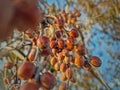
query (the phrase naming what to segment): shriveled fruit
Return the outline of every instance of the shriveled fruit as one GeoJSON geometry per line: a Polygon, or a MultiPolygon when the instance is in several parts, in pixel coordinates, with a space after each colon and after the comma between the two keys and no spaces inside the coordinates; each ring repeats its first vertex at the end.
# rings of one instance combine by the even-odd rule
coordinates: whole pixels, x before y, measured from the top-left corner
{"type": "Polygon", "coordinates": [[[102,63],[102,62],[99,57],[95,56],[92,56],[90,60],[90,64],[91,64],[96,67],[100,67],[102,63]]]}
{"type": "Polygon", "coordinates": [[[44,72],[46,73],[43,73],[40,77],[41,86],[47,89],[52,89],[56,84],[56,79],[53,75],[53,74],[49,72],[44,72]]]}
{"type": "Polygon", "coordinates": [[[30,79],[31,77],[32,79],[33,74],[34,76],[35,70],[35,65],[32,63],[28,61],[24,61],[20,66],[18,69],[18,72],[17,73],[19,78],[26,80],[30,79]]]}
{"type": "Polygon", "coordinates": [[[59,89],[57,90],[68,90],[68,87],[66,83],[64,82],[63,82],[59,85],[59,89]]]}
{"type": "Polygon", "coordinates": [[[30,82],[26,82],[28,83],[23,84],[20,88],[19,90],[39,90],[39,86],[37,84],[30,82]]]}
{"type": "Polygon", "coordinates": [[[84,64],[84,60],[82,56],[79,55],[75,57],[75,62],[74,62],[77,67],[82,67],[84,64]]]}

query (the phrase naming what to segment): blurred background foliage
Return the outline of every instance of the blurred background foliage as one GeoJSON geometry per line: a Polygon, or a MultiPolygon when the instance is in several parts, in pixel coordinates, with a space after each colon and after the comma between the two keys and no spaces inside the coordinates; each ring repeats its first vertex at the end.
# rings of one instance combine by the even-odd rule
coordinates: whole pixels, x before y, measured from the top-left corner
{"type": "MultiPolygon", "coordinates": [[[[51,13],[55,14],[62,10],[69,8],[71,12],[72,12],[74,8],[77,8],[81,13],[81,17],[79,18],[79,22],[76,22],[81,25],[81,31],[83,32],[85,40],[85,43],[88,50],[90,56],[91,56],[95,55],[100,57],[102,61],[102,65],[99,69],[103,77],[108,84],[111,88],[113,90],[119,90],[120,88],[120,0],[44,0],[42,1],[44,5],[41,4],[41,6],[46,13],[51,14],[51,13]]],[[[80,73],[76,75],[78,80],[78,83],[74,86],[76,87],[72,87],[73,90],[106,90],[104,86],[99,83],[99,81],[94,78],[89,72],[81,70],[78,70],[78,73],[80,73]]],[[[5,90],[1,87],[3,86],[2,77],[3,63],[5,62],[2,60],[0,60],[0,69],[1,67],[0,76],[0,90],[5,90]]],[[[2,43],[4,42],[0,43],[0,48],[5,45],[2,43]]]]}

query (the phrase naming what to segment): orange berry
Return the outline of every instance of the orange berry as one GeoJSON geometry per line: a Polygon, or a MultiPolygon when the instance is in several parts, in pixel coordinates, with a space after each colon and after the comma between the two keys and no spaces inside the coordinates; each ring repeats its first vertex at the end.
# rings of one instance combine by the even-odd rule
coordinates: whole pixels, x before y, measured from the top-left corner
{"type": "Polygon", "coordinates": [[[77,54],[81,55],[85,55],[85,46],[83,45],[78,45],[74,46],[74,49],[77,54]]]}
{"type": "Polygon", "coordinates": [[[49,41],[51,42],[52,41],[56,41],[56,38],[54,37],[49,37],[49,41]]]}
{"type": "Polygon", "coordinates": [[[50,48],[56,48],[58,45],[56,41],[55,40],[51,40],[53,41],[50,41],[50,48]]]}
{"type": "Polygon", "coordinates": [[[80,17],[81,15],[81,13],[76,9],[74,9],[74,14],[76,17],[80,17]]]}
{"type": "Polygon", "coordinates": [[[55,65],[57,63],[57,59],[55,57],[51,57],[50,59],[50,63],[51,65],[55,65]]]}
{"type": "Polygon", "coordinates": [[[65,72],[67,68],[67,65],[64,63],[63,62],[60,66],[60,70],[61,72],[65,72]]]}
{"type": "Polygon", "coordinates": [[[68,90],[68,87],[66,83],[64,82],[63,82],[59,85],[59,89],[57,90],[68,90]]]}
{"type": "Polygon", "coordinates": [[[58,53],[57,55],[57,59],[61,62],[63,62],[64,56],[63,57],[62,53],[58,53]]]}
{"type": "Polygon", "coordinates": [[[80,17],[81,15],[81,13],[79,11],[75,13],[76,18],[77,17],[80,17]]]}
{"type": "Polygon", "coordinates": [[[57,29],[61,29],[63,27],[62,24],[57,22],[56,24],[55,22],[55,25],[57,29]]]}
{"type": "Polygon", "coordinates": [[[61,70],[60,69],[60,64],[58,62],[54,65],[54,69],[57,71],[61,70]]]}
{"type": "Polygon", "coordinates": [[[68,56],[69,54],[69,53],[68,49],[64,48],[63,50],[62,48],[62,55],[64,56],[68,56]]]}
{"type": "Polygon", "coordinates": [[[74,46],[75,42],[74,44],[75,41],[74,38],[68,38],[66,41],[67,48],[68,50],[72,50],[74,46]]]}
{"type": "Polygon", "coordinates": [[[76,19],[76,17],[72,17],[70,21],[72,23],[70,24],[74,24],[77,20],[76,19]]]}
{"type": "Polygon", "coordinates": [[[61,75],[61,80],[64,81],[68,80],[67,79],[66,75],[64,74],[61,75]]]}
{"type": "Polygon", "coordinates": [[[91,64],[96,67],[100,67],[102,63],[99,57],[95,56],[92,56],[90,60],[90,64],[91,64]]]}
{"type": "Polygon", "coordinates": [[[13,63],[9,62],[8,62],[4,64],[4,68],[9,69],[11,69],[13,67],[13,63]]]}
{"type": "Polygon", "coordinates": [[[32,48],[28,56],[28,58],[30,62],[34,61],[36,54],[36,49],[34,48],[32,48]]]}
{"type": "Polygon", "coordinates": [[[79,55],[75,57],[75,65],[78,67],[82,67],[84,64],[84,60],[82,56],[79,55]]]}
{"type": "Polygon", "coordinates": [[[65,74],[68,80],[69,79],[72,77],[72,69],[71,68],[67,68],[65,72],[65,74]]]}
{"type": "Polygon", "coordinates": [[[70,31],[69,32],[69,36],[75,38],[79,36],[78,31],[79,30],[73,29],[70,31]]]}
{"type": "Polygon", "coordinates": [[[58,47],[60,48],[64,48],[65,44],[63,39],[58,39],[58,47]]]}
{"type": "Polygon", "coordinates": [[[64,58],[64,62],[65,64],[69,64],[70,62],[70,57],[69,56],[65,56],[64,58]]]}
{"type": "Polygon", "coordinates": [[[60,51],[58,49],[54,48],[53,47],[52,52],[54,54],[56,54],[60,51]]]}

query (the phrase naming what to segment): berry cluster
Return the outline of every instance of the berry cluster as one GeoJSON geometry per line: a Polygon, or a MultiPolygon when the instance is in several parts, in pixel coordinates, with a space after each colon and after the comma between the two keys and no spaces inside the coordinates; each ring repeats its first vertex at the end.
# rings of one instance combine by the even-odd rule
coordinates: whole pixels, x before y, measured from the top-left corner
{"type": "MultiPolygon", "coordinates": [[[[84,42],[82,40],[81,33],[78,27],[78,26],[75,25],[75,23],[80,16],[80,15],[79,11],[75,9],[73,13],[71,12],[65,12],[64,10],[58,14],[56,15],[51,16],[47,15],[46,16],[45,20],[41,23],[41,29],[39,30],[34,30],[30,29],[25,32],[26,38],[32,39],[31,40],[31,48],[28,55],[27,54],[27,59],[24,61],[22,63],[18,69],[17,74],[21,81],[22,80],[26,80],[27,82],[23,84],[20,88],[20,90],[26,90],[28,89],[33,90],[37,90],[40,88],[42,88],[44,90],[51,90],[57,83],[57,78],[56,74],[59,72],[60,73],[61,83],[59,86],[59,90],[68,90],[68,84],[65,82],[68,82],[75,83],[76,81],[74,74],[74,69],[73,67],[79,68],[90,71],[92,66],[98,67],[101,66],[101,60],[96,56],[92,56],[89,60],[86,56],[86,50],[84,42]],[[52,31],[52,34],[48,34],[51,33],[52,31]]],[[[9,69],[12,68],[11,65],[11,63],[7,63],[6,65],[5,63],[5,68],[9,69]]]]}

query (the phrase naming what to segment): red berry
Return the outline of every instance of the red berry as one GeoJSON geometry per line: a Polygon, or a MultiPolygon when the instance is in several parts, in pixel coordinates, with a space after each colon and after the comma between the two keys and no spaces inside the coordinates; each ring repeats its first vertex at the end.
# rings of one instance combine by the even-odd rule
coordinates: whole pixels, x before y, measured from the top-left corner
{"type": "Polygon", "coordinates": [[[55,33],[57,38],[61,38],[61,37],[63,33],[62,31],[56,31],[55,33]]]}
{"type": "Polygon", "coordinates": [[[32,79],[33,74],[34,76],[35,70],[35,65],[32,63],[28,61],[24,61],[20,66],[18,69],[18,72],[17,73],[19,78],[26,80],[30,79],[31,77],[32,79]]]}
{"type": "Polygon", "coordinates": [[[65,44],[63,39],[58,39],[58,47],[60,48],[64,48],[65,44]]]}
{"type": "Polygon", "coordinates": [[[45,48],[47,49],[42,49],[40,55],[43,56],[49,56],[52,52],[50,48],[45,48]]]}
{"type": "Polygon", "coordinates": [[[73,29],[69,32],[69,36],[75,38],[79,36],[78,31],[79,30],[73,29]]]}
{"type": "Polygon", "coordinates": [[[19,90],[39,90],[39,87],[37,83],[36,84],[31,82],[26,82],[28,83],[23,84],[20,88],[19,90]]]}
{"type": "Polygon", "coordinates": [[[81,55],[85,55],[85,49],[84,45],[78,45],[74,46],[74,49],[77,54],[81,55]]]}
{"type": "Polygon", "coordinates": [[[41,86],[47,89],[52,89],[56,84],[56,79],[53,75],[53,74],[49,72],[44,72],[46,73],[43,73],[40,77],[41,86]]]}
{"type": "Polygon", "coordinates": [[[38,47],[43,49],[49,47],[49,38],[46,36],[39,36],[39,38],[37,40],[37,45],[38,47]]]}

